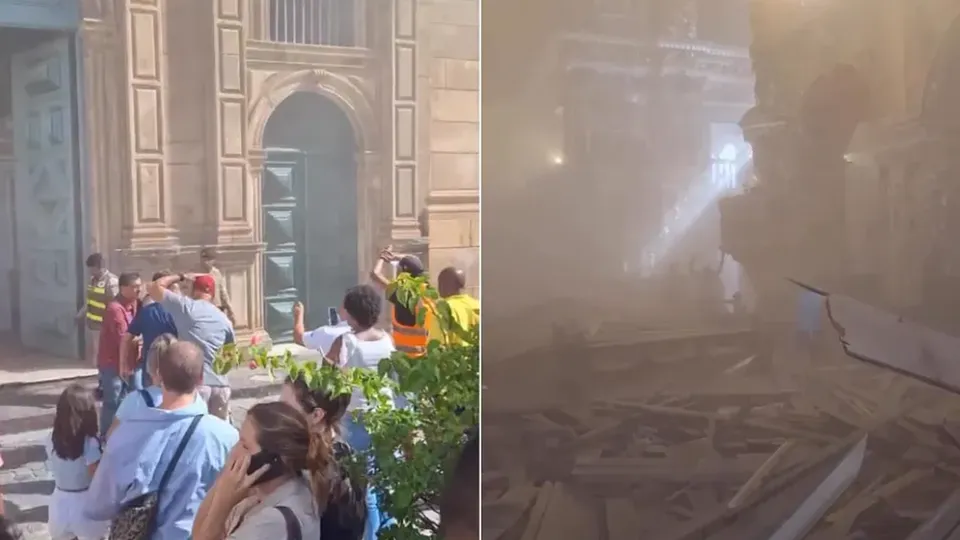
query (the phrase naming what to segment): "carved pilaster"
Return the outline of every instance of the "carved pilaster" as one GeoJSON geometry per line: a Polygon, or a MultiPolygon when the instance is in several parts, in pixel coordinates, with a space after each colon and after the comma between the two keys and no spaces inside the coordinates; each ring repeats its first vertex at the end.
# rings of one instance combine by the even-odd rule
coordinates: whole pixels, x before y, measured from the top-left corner
{"type": "Polygon", "coordinates": [[[176,241],[171,225],[170,194],[164,151],[165,129],[165,108],[164,89],[166,68],[160,57],[164,48],[164,30],[163,3],[158,0],[123,0],[123,37],[125,61],[125,83],[127,91],[126,123],[131,135],[124,140],[130,157],[128,179],[123,188],[123,231],[127,244],[134,249],[172,246],[176,241]]]}
{"type": "Polygon", "coordinates": [[[392,108],[390,122],[392,126],[392,166],[391,237],[398,241],[419,238],[417,219],[419,212],[417,181],[417,131],[418,127],[416,49],[417,45],[416,16],[416,2],[412,0],[397,0],[392,2],[393,14],[391,27],[392,44],[390,56],[392,67],[391,87],[392,91],[392,108]]]}
{"type": "Polygon", "coordinates": [[[213,10],[214,37],[213,44],[215,83],[212,96],[216,105],[210,112],[210,122],[215,129],[210,130],[207,145],[210,167],[208,177],[216,180],[210,183],[209,203],[216,206],[210,209],[209,215],[216,216],[216,236],[218,244],[237,243],[252,243],[254,239],[254,223],[251,182],[247,170],[249,164],[246,153],[247,103],[245,92],[245,34],[244,21],[247,14],[242,0],[216,0],[209,4],[213,10]]]}
{"type": "Polygon", "coordinates": [[[115,104],[122,101],[123,87],[119,84],[123,74],[120,70],[122,56],[117,53],[117,35],[109,25],[92,18],[85,11],[85,19],[80,35],[82,62],[82,84],[83,102],[87,105],[81,109],[85,161],[82,175],[86,221],[83,227],[83,253],[98,251],[109,254],[110,248],[121,243],[120,233],[122,221],[120,205],[104,203],[115,198],[114,194],[123,192],[121,177],[121,163],[115,151],[120,131],[125,129],[115,104]]]}

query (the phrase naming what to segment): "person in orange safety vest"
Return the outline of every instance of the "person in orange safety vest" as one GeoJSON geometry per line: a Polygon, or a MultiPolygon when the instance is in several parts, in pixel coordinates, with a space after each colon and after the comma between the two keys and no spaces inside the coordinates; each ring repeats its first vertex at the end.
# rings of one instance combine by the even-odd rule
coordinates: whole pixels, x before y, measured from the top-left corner
{"type": "Polygon", "coordinates": [[[392,251],[392,245],[381,251],[380,257],[370,275],[372,280],[382,289],[388,293],[388,300],[391,305],[391,311],[392,335],[396,349],[403,352],[412,357],[420,357],[425,353],[429,337],[428,330],[431,326],[432,313],[423,302],[414,310],[400,303],[395,292],[390,291],[394,282],[383,275],[383,268],[386,263],[396,263],[397,274],[407,273],[413,277],[420,277],[425,271],[422,262],[414,255],[397,256],[392,251]],[[419,310],[426,310],[426,316],[422,324],[418,324],[419,310]]]}

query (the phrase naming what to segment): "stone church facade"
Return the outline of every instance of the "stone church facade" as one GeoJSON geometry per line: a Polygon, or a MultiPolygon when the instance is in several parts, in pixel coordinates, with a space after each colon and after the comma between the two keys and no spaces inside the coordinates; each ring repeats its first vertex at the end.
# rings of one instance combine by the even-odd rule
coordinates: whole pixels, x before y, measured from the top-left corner
{"type": "MultiPolygon", "coordinates": [[[[113,271],[194,268],[202,247],[216,247],[234,304],[239,328],[246,331],[283,326],[293,301],[308,299],[316,281],[326,294],[313,309],[316,319],[345,287],[363,281],[383,245],[422,255],[433,270],[454,264],[467,269],[472,286],[478,284],[479,234],[479,44],[478,0],[205,0],[86,0],[80,3],[50,0],[50,10],[73,8],[77,14],[77,28],[55,28],[74,42],[79,202],[74,253],[78,261],[94,250],[105,254],[113,271]],[[270,122],[284,108],[283,119],[270,122]]],[[[17,107],[31,96],[30,83],[24,98],[14,89],[10,138],[18,140],[17,107]]],[[[65,271],[77,298],[83,269],[69,262],[65,271]]],[[[18,204],[26,194],[23,168],[16,168],[13,181],[18,204]]],[[[30,268],[21,260],[12,266],[22,288],[30,268]]],[[[13,238],[21,257],[38,238],[13,238]]],[[[0,26],[16,12],[0,0],[0,26]]],[[[75,298],[65,298],[56,316],[67,316],[75,298]]],[[[21,314],[21,325],[39,324],[39,319],[21,314]]],[[[23,225],[33,218],[19,214],[12,220],[23,225]]],[[[12,161],[22,160],[14,143],[12,161]]]]}

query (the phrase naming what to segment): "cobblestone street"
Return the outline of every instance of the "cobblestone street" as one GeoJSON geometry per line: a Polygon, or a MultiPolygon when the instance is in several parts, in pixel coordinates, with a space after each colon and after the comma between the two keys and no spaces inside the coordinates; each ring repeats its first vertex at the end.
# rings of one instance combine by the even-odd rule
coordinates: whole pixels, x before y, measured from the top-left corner
{"type": "MultiPolygon", "coordinates": [[[[47,502],[53,489],[53,482],[45,464],[44,439],[49,436],[54,417],[57,399],[64,388],[75,381],[92,386],[96,385],[94,377],[80,380],[60,381],[33,385],[0,387],[0,449],[4,462],[0,475],[0,489],[4,496],[6,514],[19,524],[26,540],[48,539],[47,526],[47,502]]],[[[279,392],[279,381],[273,381],[264,373],[242,369],[230,375],[234,398],[231,403],[235,424],[239,426],[250,406],[265,399],[275,399],[279,392]]]]}

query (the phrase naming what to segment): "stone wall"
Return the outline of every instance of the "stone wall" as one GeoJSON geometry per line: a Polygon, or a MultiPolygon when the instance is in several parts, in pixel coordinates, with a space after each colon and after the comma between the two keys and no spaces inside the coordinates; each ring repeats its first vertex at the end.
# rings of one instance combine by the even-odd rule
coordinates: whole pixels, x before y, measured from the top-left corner
{"type": "Polygon", "coordinates": [[[429,239],[429,264],[434,276],[443,267],[454,265],[467,272],[469,286],[476,295],[479,285],[479,245],[480,240],[479,173],[479,0],[432,0],[420,3],[419,22],[425,44],[421,49],[421,95],[428,104],[427,113],[421,112],[421,160],[427,163],[427,175],[420,178],[425,191],[429,239]]]}
{"type": "Polygon", "coordinates": [[[88,196],[90,200],[89,234],[84,251],[102,251],[112,268],[149,273],[161,268],[195,268],[200,247],[217,246],[241,330],[256,330],[262,326],[260,187],[263,129],[274,108],[293,92],[314,92],[332,100],[344,109],[356,131],[360,271],[362,280],[383,243],[423,243],[418,217],[425,213],[433,236],[428,256],[433,270],[453,263],[469,272],[471,285],[478,286],[479,204],[478,154],[479,150],[479,6],[477,0],[394,1],[394,14],[371,9],[369,48],[341,49],[284,45],[263,41],[263,11],[243,7],[248,0],[166,0],[122,0],[113,9],[84,12],[83,38],[85,81],[88,196]]]}

